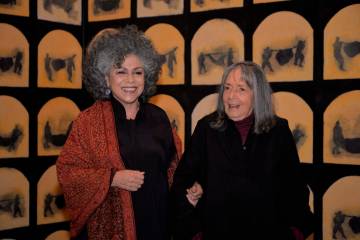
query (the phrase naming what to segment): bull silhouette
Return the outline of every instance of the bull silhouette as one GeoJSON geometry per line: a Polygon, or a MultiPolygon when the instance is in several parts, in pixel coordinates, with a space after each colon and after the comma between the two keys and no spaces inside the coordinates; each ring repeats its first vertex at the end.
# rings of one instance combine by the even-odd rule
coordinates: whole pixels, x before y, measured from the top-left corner
{"type": "Polygon", "coordinates": [[[14,151],[16,150],[19,143],[23,134],[23,133],[19,125],[16,125],[12,131],[11,132],[9,136],[0,136],[0,147],[2,147],[7,148],[7,149],[9,152],[14,151]]]}

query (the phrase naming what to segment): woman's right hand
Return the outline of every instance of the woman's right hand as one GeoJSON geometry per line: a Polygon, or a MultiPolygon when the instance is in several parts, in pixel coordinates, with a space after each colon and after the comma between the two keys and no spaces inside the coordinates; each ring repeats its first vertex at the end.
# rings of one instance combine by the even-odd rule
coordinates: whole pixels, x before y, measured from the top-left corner
{"type": "Polygon", "coordinates": [[[144,172],[139,171],[135,170],[120,170],[115,173],[111,186],[113,187],[117,187],[130,191],[137,191],[142,185],[144,181],[144,172]]]}

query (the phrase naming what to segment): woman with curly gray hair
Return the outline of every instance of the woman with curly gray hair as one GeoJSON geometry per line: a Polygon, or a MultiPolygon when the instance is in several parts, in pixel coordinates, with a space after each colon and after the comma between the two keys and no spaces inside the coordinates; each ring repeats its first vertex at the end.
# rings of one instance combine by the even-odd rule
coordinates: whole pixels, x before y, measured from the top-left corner
{"type": "MultiPolygon", "coordinates": [[[[150,40],[134,26],[127,26],[121,29],[105,29],[98,33],[89,44],[86,54],[84,82],[87,89],[97,101],[89,108],[82,112],[74,122],[68,138],[56,163],[58,178],[63,190],[67,209],[70,215],[71,223],[70,231],[72,237],[79,239],[151,239],[170,240],[168,202],[169,187],[181,153],[181,144],[164,111],[158,107],[146,102],[147,98],[154,94],[163,59],[155,50],[150,40]]],[[[198,198],[199,192],[194,193],[198,198]]]]}

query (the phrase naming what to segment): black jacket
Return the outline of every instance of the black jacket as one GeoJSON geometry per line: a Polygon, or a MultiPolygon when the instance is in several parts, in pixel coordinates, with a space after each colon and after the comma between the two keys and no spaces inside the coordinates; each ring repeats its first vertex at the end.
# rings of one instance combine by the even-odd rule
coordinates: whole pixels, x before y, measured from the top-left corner
{"type": "Polygon", "coordinates": [[[191,139],[191,143],[178,167],[175,174],[172,192],[175,221],[174,239],[190,239],[195,232],[202,231],[205,239],[292,239],[291,227],[296,227],[307,236],[312,230],[312,216],[308,204],[309,191],[301,176],[298,154],[291,132],[285,119],[277,118],[275,126],[267,133],[255,134],[251,128],[245,144],[241,143],[241,137],[233,121],[228,118],[225,123],[226,128],[222,131],[211,128],[209,124],[216,114],[212,113],[200,120],[197,125],[191,139]],[[186,189],[192,185],[194,181],[198,181],[204,189],[204,193],[195,210],[184,197],[186,189]]]}

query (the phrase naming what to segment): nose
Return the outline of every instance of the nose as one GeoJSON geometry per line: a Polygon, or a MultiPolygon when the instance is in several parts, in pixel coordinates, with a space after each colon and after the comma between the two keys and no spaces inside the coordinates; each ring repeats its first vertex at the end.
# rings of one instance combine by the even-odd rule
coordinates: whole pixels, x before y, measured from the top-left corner
{"type": "Polygon", "coordinates": [[[130,83],[134,82],[135,78],[133,74],[128,74],[127,78],[127,82],[131,82],[130,83]]]}
{"type": "Polygon", "coordinates": [[[228,95],[230,99],[234,98],[234,97],[236,93],[237,92],[233,89],[230,89],[229,94],[230,95],[228,95]]]}

